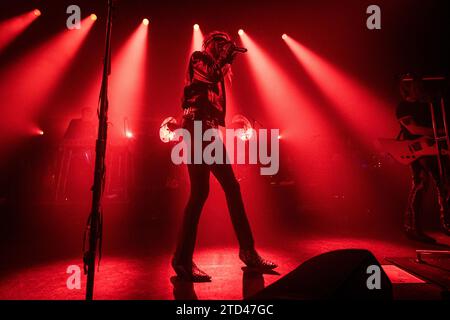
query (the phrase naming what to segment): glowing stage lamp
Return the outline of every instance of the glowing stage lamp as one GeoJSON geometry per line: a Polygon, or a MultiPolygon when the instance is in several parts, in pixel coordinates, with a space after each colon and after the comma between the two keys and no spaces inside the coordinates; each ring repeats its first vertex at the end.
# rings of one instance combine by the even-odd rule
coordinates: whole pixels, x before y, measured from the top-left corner
{"type": "Polygon", "coordinates": [[[39,10],[35,9],[35,10],[28,11],[19,15],[11,17],[7,19],[0,21],[0,52],[9,45],[15,39],[23,32],[37,19],[40,14],[39,10]]]}
{"type": "Polygon", "coordinates": [[[125,133],[126,138],[131,139],[134,137],[133,133],[131,131],[127,130],[125,133]]]}
{"type": "Polygon", "coordinates": [[[236,136],[243,141],[247,141],[251,139],[253,136],[253,132],[254,132],[252,128],[248,128],[246,129],[237,129],[236,132],[236,136]]]}
{"type": "Polygon", "coordinates": [[[231,123],[231,127],[235,129],[235,136],[243,141],[247,141],[251,139],[254,135],[254,129],[252,124],[249,119],[244,116],[240,114],[237,114],[233,116],[231,123]]]}
{"type": "Polygon", "coordinates": [[[142,20],[143,25],[148,26],[149,24],[149,19],[145,18],[142,20]]]}
{"type": "Polygon", "coordinates": [[[286,40],[288,38],[287,34],[283,34],[282,37],[283,40],[286,40]]]}
{"type": "Polygon", "coordinates": [[[238,32],[238,33],[240,36],[244,35],[244,30],[243,29],[239,29],[238,32]]]}
{"type": "Polygon", "coordinates": [[[168,143],[174,140],[176,136],[174,131],[178,128],[177,120],[173,117],[166,117],[168,118],[164,119],[160,127],[159,131],[159,135],[162,142],[167,143],[168,143]]]}
{"type": "Polygon", "coordinates": [[[92,14],[91,13],[90,18],[92,21],[96,21],[97,19],[97,18],[96,14],[92,14]]]}
{"type": "Polygon", "coordinates": [[[193,26],[193,30],[191,46],[189,53],[189,57],[191,53],[195,51],[200,51],[202,48],[202,44],[204,39],[203,34],[198,24],[194,24],[193,26]]]}

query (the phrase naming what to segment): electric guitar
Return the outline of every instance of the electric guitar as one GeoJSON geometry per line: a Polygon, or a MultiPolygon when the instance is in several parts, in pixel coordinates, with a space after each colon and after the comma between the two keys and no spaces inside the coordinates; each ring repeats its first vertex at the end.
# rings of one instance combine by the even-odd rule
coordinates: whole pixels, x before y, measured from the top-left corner
{"type": "MultiPolygon", "coordinates": [[[[438,149],[434,139],[427,137],[421,137],[414,140],[404,140],[388,139],[382,138],[378,139],[378,143],[383,150],[394,158],[394,159],[402,164],[408,165],[412,162],[424,156],[438,156],[438,149]]],[[[449,153],[448,149],[441,149],[441,154],[448,155],[449,153]]]]}

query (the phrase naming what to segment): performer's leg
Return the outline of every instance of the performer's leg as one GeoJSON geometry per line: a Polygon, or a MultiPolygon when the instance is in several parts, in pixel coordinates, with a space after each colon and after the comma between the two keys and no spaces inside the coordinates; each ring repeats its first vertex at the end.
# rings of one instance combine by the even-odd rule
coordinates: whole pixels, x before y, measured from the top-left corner
{"type": "Polygon", "coordinates": [[[427,185],[427,174],[421,163],[417,160],[411,164],[412,182],[411,188],[409,193],[408,202],[408,206],[404,218],[404,225],[405,231],[414,230],[418,229],[417,219],[419,211],[422,210],[422,206],[424,195],[427,185]]]}
{"type": "Polygon", "coordinates": [[[238,239],[239,243],[241,249],[254,249],[254,241],[248,219],[245,210],[239,183],[236,178],[230,164],[216,164],[211,166],[211,171],[219,182],[225,193],[227,203],[231,218],[232,224],[238,239]]]}
{"type": "Polygon", "coordinates": [[[197,267],[193,261],[193,254],[196,240],[197,230],[200,215],[209,192],[209,169],[205,164],[198,165],[190,164],[188,168],[190,180],[190,194],[188,202],[186,206],[177,248],[172,261],[172,266],[179,277],[182,279],[195,282],[201,282],[210,281],[211,277],[197,267]]]}
{"type": "Polygon", "coordinates": [[[404,229],[407,235],[413,239],[425,242],[434,242],[434,239],[425,235],[422,230],[420,221],[419,221],[422,210],[423,201],[428,183],[428,171],[426,165],[427,159],[418,159],[411,164],[412,178],[412,186],[409,195],[408,202],[408,206],[404,216],[404,229]]]}
{"type": "Polygon", "coordinates": [[[438,195],[438,199],[440,207],[440,224],[443,231],[448,235],[450,235],[450,188],[448,180],[446,177],[448,176],[450,167],[450,162],[448,157],[442,157],[442,161],[443,171],[444,177],[441,177],[438,165],[438,161],[437,158],[431,159],[428,162],[428,169],[437,187],[438,195]]]}
{"type": "Polygon", "coordinates": [[[192,259],[196,240],[197,230],[200,215],[209,192],[209,169],[207,165],[201,164],[190,164],[188,167],[190,182],[190,194],[188,202],[185,208],[183,221],[177,247],[175,254],[175,259],[178,263],[185,264],[192,263],[192,259]]]}
{"type": "Polygon", "coordinates": [[[215,164],[210,167],[212,172],[221,185],[225,193],[230,214],[233,226],[239,242],[240,248],[239,258],[248,266],[253,267],[272,269],[277,267],[277,265],[270,261],[261,258],[254,247],[254,241],[249,223],[247,217],[244,206],[240,189],[239,183],[236,178],[230,164],[215,164]]]}

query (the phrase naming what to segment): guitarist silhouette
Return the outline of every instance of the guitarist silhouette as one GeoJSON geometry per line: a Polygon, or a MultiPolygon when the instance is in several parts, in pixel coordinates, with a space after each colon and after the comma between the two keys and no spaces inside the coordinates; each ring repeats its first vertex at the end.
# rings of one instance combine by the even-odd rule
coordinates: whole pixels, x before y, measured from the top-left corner
{"type": "MultiPolygon", "coordinates": [[[[404,215],[404,230],[409,238],[423,242],[432,243],[437,241],[424,233],[421,226],[421,215],[423,202],[426,190],[432,179],[435,183],[437,190],[440,207],[440,221],[443,232],[450,236],[450,190],[448,180],[444,178],[449,173],[450,167],[449,156],[442,156],[443,178],[440,174],[438,158],[436,155],[424,155],[410,162],[410,166],[412,174],[412,186],[409,194],[408,205],[404,215]]],[[[428,137],[431,141],[434,137],[433,124],[429,102],[422,99],[423,83],[421,79],[413,77],[411,81],[401,81],[400,89],[402,97],[402,101],[398,105],[396,111],[396,116],[400,124],[401,130],[398,138],[404,141],[419,140],[424,140],[428,137]]],[[[442,114],[436,111],[436,117],[442,119],[442,114]]],[[[443,128],[438,128],[439,132],[443,131],[443,128]]],[[[407,75],[408,79],[412,76],[407,75]]]]}

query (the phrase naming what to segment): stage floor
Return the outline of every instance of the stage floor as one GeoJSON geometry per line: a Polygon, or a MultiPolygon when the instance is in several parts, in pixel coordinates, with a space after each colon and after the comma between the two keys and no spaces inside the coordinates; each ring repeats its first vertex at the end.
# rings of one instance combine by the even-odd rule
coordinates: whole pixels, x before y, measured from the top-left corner
{"type": "MultiPolygon", "coordinates": [[[[258,248],[262,255],[278,263],[277,273],[261,275],[244,272],[242,262],[238,259],[236,247],[199,247],[196,252],[195,262],[213,277],[212,282],[191,284],[177,280],[170,266],[170,252],[151,253],[147,252],[131,255],[111,255],[105,253],[100,266],[100,271],[96,274],[95,291],[95,299],[241,299],[255,293],[279,279],[308,259],[316,255],[336,249],[359,248],[370,250],[384,266],[387,273],[394,285],[394,298],[399,299],[441,299],[439,287],[389,264],[385,259],[389,257],[414,257],[416,249],[436,249],[437,247],[418,244],[402,238],[395,240],[382,240],[371,238],[358,238],[322,236],[305,236],[302,240],[285,239],[270,247],[258,248]]],[[[68,275],[65,271],[69,265],[77,265],[82,267],[80,258],[53,260],[37,264],[29,263],[21,265],[14,269],[2,272],[0,280],[0,299],[83,299],[86,277],[82,277],[81,289],[69,290],[66,285],[68,275]]],[[[439,235],[440,242],[450,244],[450,238],[439,235]]]]}

